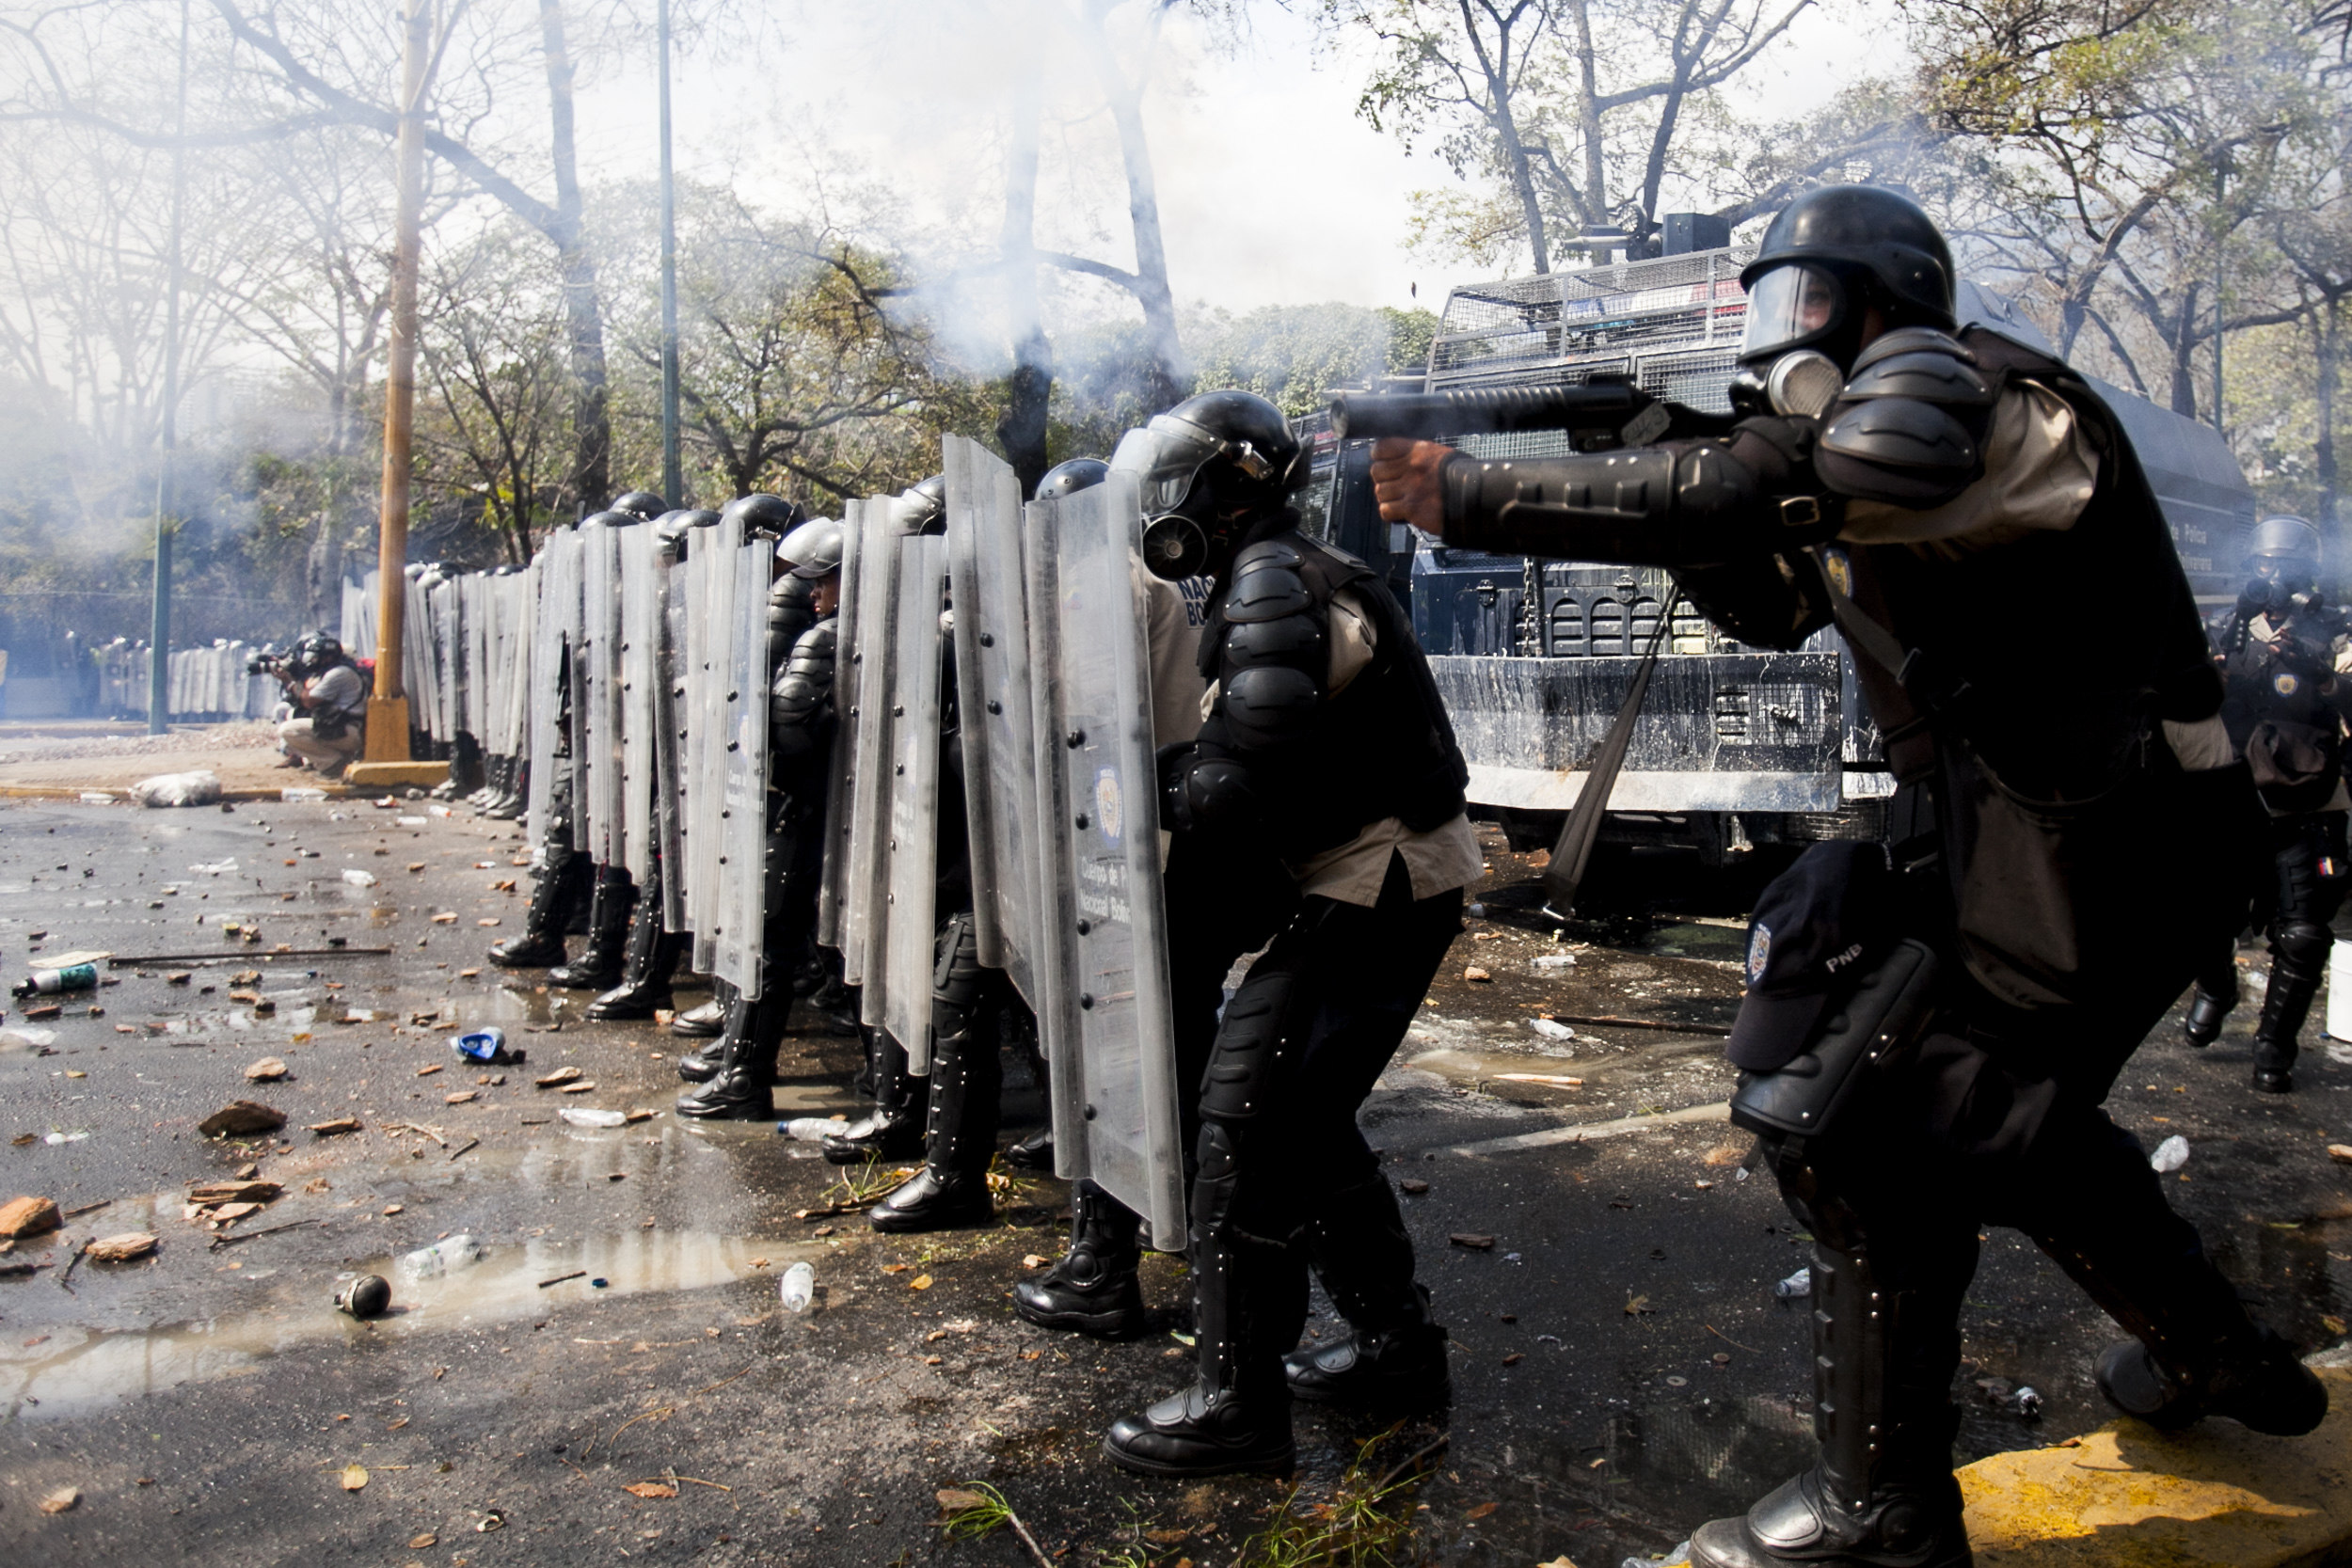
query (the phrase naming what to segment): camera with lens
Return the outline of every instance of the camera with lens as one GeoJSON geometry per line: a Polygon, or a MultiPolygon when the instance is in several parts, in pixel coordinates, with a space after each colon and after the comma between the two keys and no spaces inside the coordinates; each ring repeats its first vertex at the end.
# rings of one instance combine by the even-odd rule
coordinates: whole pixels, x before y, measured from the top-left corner
{"type": "Polygon", "coordinates": [[[248,660],[245,668],[246,674],[281,674],[289,669],[289,661],[285,657],[272,654],[262,654],[254,657],[248,660]]]}

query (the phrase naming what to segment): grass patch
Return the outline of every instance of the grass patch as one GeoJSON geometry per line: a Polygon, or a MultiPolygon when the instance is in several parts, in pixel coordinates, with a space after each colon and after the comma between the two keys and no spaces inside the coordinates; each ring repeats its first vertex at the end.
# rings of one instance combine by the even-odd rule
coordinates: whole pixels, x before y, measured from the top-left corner
{"type": "Polygon", "coordinates": [[[1396,1436],[1401,1428],[1393,1427],[1364,1440],[1327,1500],[1302,1504],[1300,1486],[1294,1484],[1265,1528],[1246,1540],[1236,1568],[1392,1568],[1410,1560],[1414,1510],[1412,1496],[1423,1473],[1423,1464],[1445,1445],[1443,1437],[1386,1468],[1375,1462],[1375,1451],[1396,1436]]]}

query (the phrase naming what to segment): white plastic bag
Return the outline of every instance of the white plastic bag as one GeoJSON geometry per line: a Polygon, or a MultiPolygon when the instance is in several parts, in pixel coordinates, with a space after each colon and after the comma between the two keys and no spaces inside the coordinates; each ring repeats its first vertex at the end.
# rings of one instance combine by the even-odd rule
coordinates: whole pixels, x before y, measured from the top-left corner
{"type": "Polygon", "coordinates": [[[222,786],[216,775],[207,768],[193,771],[157,775],[141,781],[132,786],[131,795],[142,806],[156,808],[199,806],[215,804],[221,800],[222,786]]]}

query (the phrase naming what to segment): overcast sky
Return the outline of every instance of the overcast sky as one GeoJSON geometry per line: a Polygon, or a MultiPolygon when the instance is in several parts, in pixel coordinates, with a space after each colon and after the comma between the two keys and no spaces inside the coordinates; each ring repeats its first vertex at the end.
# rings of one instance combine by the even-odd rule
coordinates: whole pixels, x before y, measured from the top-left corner
{"type": "MultiPolygon", "coordinates": [[[[1414,256],[1406,248],[1408,192],[1454,182],[1440,161],[1407,155],[1355,115],[1363,60],[1318,53],[1311,26],[1280,6],[1257,4],[1246,43],[1209,37],[1184,12],[1169,23],[1146,108],[1176,294],[1230,309],[1332,300],[1376,305],[1438,304],[1461,269],[1414,256]]],[[[682,175],[725,182],[780,208],[806,202],[822,167],[829,198],[860,223],[890,230],[938,261],[992,245],[1000,213],[1007,63],[1040,40],[973,33],[957,25],[954,0],[866,0],[856,7],[811,6],[755,53],[700,45],[675,70],[676,155],[682,175]]],[[[1040,241],[1132,265],[1123,185],[1106,119],[1062,124],[1049,110],[1040,241]]],[[[1889,62],[1862,31],[1816,10],[1744,86],[1756,106],[1776,114],[1889,62]]],[[[582,103],[583,161],[607,177],[653,171],[655,146],[650,60],[645,71],[599,83],[582,103]]],[[[1047,80],[1070,82],[1069,106],[1091,95],[1082,61],[1047,56],[1047,80]]]]}

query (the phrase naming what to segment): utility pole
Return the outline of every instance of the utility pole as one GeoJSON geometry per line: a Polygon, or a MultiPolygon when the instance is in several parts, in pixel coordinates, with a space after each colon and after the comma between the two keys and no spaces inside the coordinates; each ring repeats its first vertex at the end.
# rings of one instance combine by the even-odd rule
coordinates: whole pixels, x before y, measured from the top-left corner
{"type": "Polygon", "coordinates": [[[2226,225],[2217,238],[2214,286],[2212,404],[2214,423],[2217,433],[2223,430],[2224,365],[2223,334],[2224,310],[2223,287],[2227,229],[2224,203],[2228,165],[2226,156],[2217,166],[2215,176],[2216,216],[2226,225]]]}
{"type": "Polygon", "coordinates": [[[173,482],[176,449],[176,415],[180,393],[180,312],[183,261],[185,104],[188,71],[189,14],[187,0],[182,0],[174,146],[172,155],[172,202],[168,230],[164,382],[155,512],[155,552],[152,582],[148,734],[164,735],[168,729],[170,598],[176,497],[173,482]]]}
{"type": "Polygon", "coordinates": [[[680,387],[676,284],[675,202],[672,140],[671,0],[660,0],[658,14],[660,70],[659,99],[660,240],[662,496],[670,507],[684,507],[679,417],[680,387]]]}
{"type": "Polygon", "coordinates": [[[425,94],[432,42],[434,0],[405,0],[403,88],[396,149],[397,182],[396,231],[386,380],[386,406],[379,537],[379,613],[374,683],[365,730],[365,760],[405,762],[409,758],[408,706],[402,681],[421,245],[425,94]]]}

